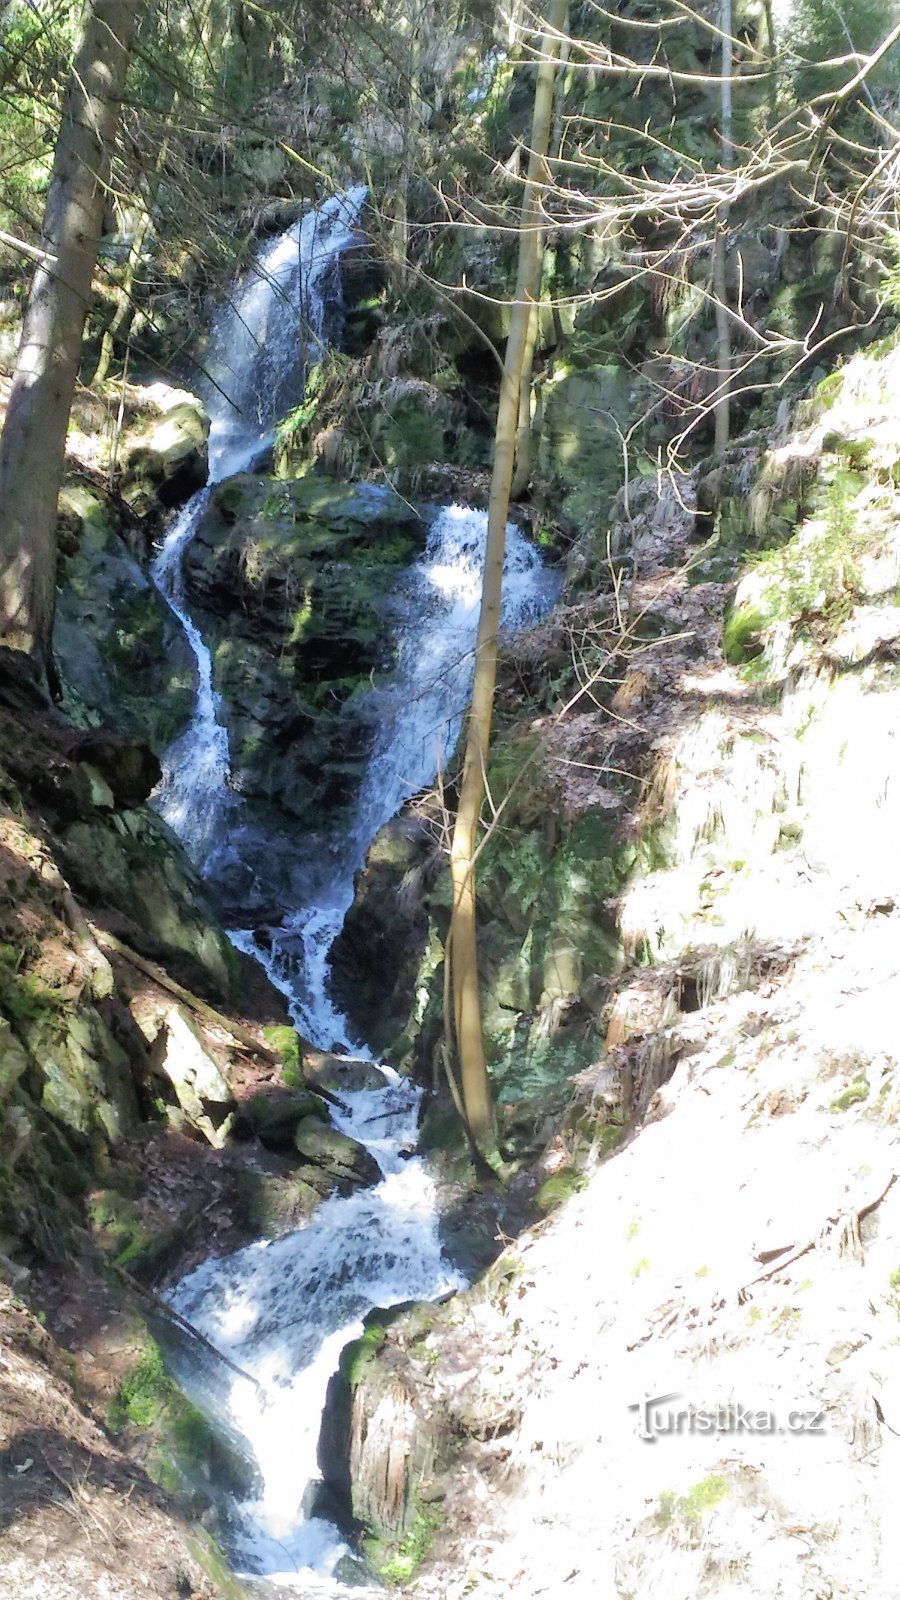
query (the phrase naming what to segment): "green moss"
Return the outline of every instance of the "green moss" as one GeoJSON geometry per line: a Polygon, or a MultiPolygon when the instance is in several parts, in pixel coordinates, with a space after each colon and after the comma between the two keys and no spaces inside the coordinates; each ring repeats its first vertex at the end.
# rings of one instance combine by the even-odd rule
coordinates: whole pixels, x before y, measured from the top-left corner
{"type": "Polygon", "coordinates": [[[865,1077],[859,1076],[843,1092],[832,1101],[829,1108],[831,1112],[839,1113],[850,1109],[855,1105],[865,1101],[869,1095],[869,1084],[865,1077]]]}
{"type": "MultiPolygon", "coordinates": [[[[295,1029],[286,1025],[273,1025],[264,1028],[264,1037],[268,1045],[281,1059],[285,1083],[289,1072],[298,1073],[302,1065],[302,1053],[301,1040],[295,1029]]],[[[302,1087],[302,1076],[297,1084],[290,1083],[290,1087],[302,1087]]]]}
{"type": "Polygon", "coordinates": [[[723,645],[726,660],[733,665],[742,664],[759,656],[764,647],[764,636],[767,619],[761,610],[753,605],[730,610],[725,619],[723,645]]]}
{"type": "Polygon", "coordinates": [[[628,1131],[627,1126],[612,1122],[606,1124],[597,1130],[593,1140],[597,1153],[601,1157],[610,1154],[620,1146],[628,1131]]]}
{"type": "Polygon", "coordinates": [[[690,1489],[687,1495],[679,1498],[676,1502],[677,1509],[687,1522],[698,1522],[706,1512],[711,1510],[729,1495],[729,1486],[724,1476],[712,1473],[690,1489]]]}
{"type": "Polygon", "coordinates": [[[124,1378],[110,1409],[110,1422],[113,1427],[121,1426],[125,1419],[141,1429],[147,1429],[157,1422],[163,1410],[175,1392],[175,1387],[166,1372],[161,1349],[154,1339],[149,1339],[147,1345],[136,1364],[124,1378]]]}
{"type": "Polygon", "coordinates": [[[538,1190],[535,1198],[538,1209],[545,1215],[566,1201],[586,1185],[584,1176],[573,1169],[565,1169],[546,1180],[538,1190]]]}
{"type": "Polygon", "coordinates": [[[424,1559],[435,1533],[443,1521],[443,1514],[434,1507],[427,1507],[416,1512],[413,1523],[389,1559],[383,1560],[378,1569],[382,1578],[389,1583],[399,1585],[407,1582],[412,1578],[424,1559]]]}
{"type": "Polygon", "coordinates": [[[0,1008],[12,1022],[27,1022],[40,1020],[53,1015],[59,1010],[60,1000],[53,990],[41,983],[31,974],[21,973],[17,970],[23,954],[22,949],[3,944],[0,948],[0,1008]]]}
{"type": "Polygon", "coordinates": [[[248,1591],[231,1570],[222,1549],[207,1530],[198,1526],[191,1530],[186,1541],[191,1555],[213,1584],[221,1600],[248,1600],[248,1591]]]}
{"type": "Polygon", "coordinates": [[[353,1390],[357,1387],[368,1364],[383,1346],[387,1336],[385,1326],[374,1321],[365,1330],[362,1336],[345,1347],[340,1359],[340,1371],[342,1376],[353,1390]]]}

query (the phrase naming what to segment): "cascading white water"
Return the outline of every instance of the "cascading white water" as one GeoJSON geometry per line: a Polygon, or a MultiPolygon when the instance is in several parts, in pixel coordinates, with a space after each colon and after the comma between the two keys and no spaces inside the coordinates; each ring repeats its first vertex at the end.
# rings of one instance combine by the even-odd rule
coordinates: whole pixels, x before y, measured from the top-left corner
{"type": "MultiPolygon", "coordinates": [[[[311,1571],[326,1581],[345,1547],[335,1526],[304,1513],[304,1496],[317,1475],[317,1444],[326,1390],[344,1346],[361,1332],[368,1311],[414,1299],[433,1299],[463,1282],[441,1254],[433,1182],[415,1155],[421,1092],[382,1066],[383,1087],[344,1095],[331,1120],[372,1152],[383,1176],[377,1186],[323,1203],[307,1226],[275,1242],[261,1241],[225,1259],[208,1260],[179,1284],[171,1298],[177,1310],[253,1380],[222,1381],[224,1369],[193,1356],[178,1374],[195,1400],[246,1441],[259,1467],[260,1491],[231,1511],[230,1552],[242,1570],[307,1595],[311,1571]]],[[[354,821],[342,834],[310,844],[309,895],[303,905],[285,905],[283,924],[259,941],[251,929],[232,934],[235,944],[255,956],[287,997],[297,1026],[316,1044],[350,1046],[349,1026],[328,994],[328,953],[352,898],[355,874],[375,833],[414,792],[430,782],[455,743],[470,691],[486,532],[486,515],[453,505],[433,514],[424,555],[411,567],[396,597],[395,672],[369,701],[376,734],[354,821]]],[[[326,293],[337,257],[352,237],[366,191],[354,190],[340,202],[330,202],[263,252],[253,277],[213,328],[216,380],[240,408],[240,417],[212,394],[211,483],[245,467],[260,449],[302,357],[296,307],[303,304],[309,339],[321,345],[326,329],[326,293]]],[[[198,663],[198,700],[192,723],[168,753],[160,808],[201,866],[212,844],[240,828],[240,803],[228,788],[228,740],[219,720],[209,651],[186,609],[180,562],[206,505],[206,489],[174,521],[155,566],[156,579],[184,626],[198,663]]],[[[535,550],[510,526],[505,567],[502,624],[519,628],[549,608],[556,588],[535,550]]]]}
{"type": "Polygon", "coordinates": [[[209,444],[209,486],[193,497],[172,523],[150,572],[184,628],[197,666],[197,699],[190,725],[166,753],[162,783],[155,805],[184,843],[196,864],[203,869],[232,809],[227,733],[218,720],[219,698],[214,689],[211,652],[188,614],[182,571],[183,555],[201,520],[214,485],[247,468],[271,442],[271,425],[301,397],[306,367],[320,355],[325,338],[326,288],[336,293],[335,271],[341,255],[357,236],[358,220],[369,191],[361,186],[333,197],[304,217],[260,252],[235,296],[212,323],[208,375],[201,386],[211,421],[209,444]]]}
{"type": "MultiPolygon", "coordinates": [[[[260,1494],[235,1510],[232,1522],[232,1552],[242,1569],[285,1585],[309,1568],[327,1577],[346,1547],[338,1530],[319,1517],[305,1518],[302,1505],[309,1486],[318,1476],[317,1445],[327,1388],[345,1346],[362,1333],[365,1313],[412,1299],[432,1299],[465,1281],[447,1265],[441,1253],[432,1183],[422,1162],[405,1154],[417,1138],[419,1092],[394,1077],[384,1088],[346,1095],[346,1110],[334,1117],[340,1129],[366,1144],[385,1174],[378,1186],[324,1202],[307,1227],[278,1241],[257,1243],[226,1259],[209,1261],[183,1281],[173,1296],[174,1307],[261,1386],[236,1378],[227,1399],[232,1422],[249,1442],[260,1469],[260,1494]]],[[[185,1382],[200,1404],[209,1401],[188,1373],[185,1382]]]]}
{"type": "MultiPolygon", "coordinates": [[[[387,683],[369,695],[369,706],[378,728],[351,828],[331,843],[328,882],[316,886],[315,898],[285,917],[282,929],[275,931],[265,952],[255,951],[251,934],[240,935],[241,947],[259,955],[289,999],[299,1031],[322,1047],[360,1048],[348,1035],[347,1022],[330,1000],[328,954],[353,898],[355,876],[376,833],[414,794],[431,782],[453,751],[471,689],[487,525],[486,513],[452,504],[434,515],[424,553],[409,571],[396,598],[395,669],[387,683]]],[[[538,553],[512,524],[508,529],[500,624],[508,630],[517,630],[544,613],[554,598],[558,581],[542,564],[538,553]]]]}

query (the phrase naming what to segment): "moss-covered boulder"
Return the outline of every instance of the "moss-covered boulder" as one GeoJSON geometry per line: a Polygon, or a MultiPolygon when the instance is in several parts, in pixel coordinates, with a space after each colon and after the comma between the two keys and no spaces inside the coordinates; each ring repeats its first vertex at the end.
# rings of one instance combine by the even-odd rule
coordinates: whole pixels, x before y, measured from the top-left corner
{"type": "Polygon", "coordinates": [[[367,854],[364,871],[358,877],[353,905],[330,952],[335,989],[341,1004],[351,1009],[355,1025],[376,1052],[385,1048],[404,1030],[413,1004],[423,953],[428,943],[428,916],[421,893],[400,891],[403,886],[421,884],[435,866],[433,839],[423,824],[415,817],[403,815],[388,822],[378,833],[367,854]]]}
{"type": "Polygon", "coordinates": [[[537,463],[541,476],[549,482],[558,484],[563,493],[562,510],[578,526],[593,526],[604,519],[622,476],[622,434],[633,418],[632,380],[626,370],[614,360],[580,369],[558,366],[552,377],[539,388],[540,424],[537,463]]]}
{"type": "Polygon", "coordinates": [[[354,711],[354,700],[370,683],[372,674],[389,666],[389,600],[400,575],[424,542],[426,524],[414,509],[388,489],[373,485],[345,486],[309,477],[292,483],[241,475],[218,487],[186,555],[185,571],[190,603],[205,614],[204,625],[213,644],[215,679],[229,736],[233,785],[240,793],[312,828],[320,824],[323,812],[347,807],[354,799],[372,731],[354,711]]]}
{"type": "Polygon", "coordinates": [[[294,1134],[299,1123],[310,1118],[327,1121],[327,1108],[322,1098],[311,1092],[276,1089],[270,1092],[254,1094],[242,1107],[242,1118],[252,1132],[267,1148],[277,1151],[288,1151],[294,1148],[294,1134]]]}
{"type": "Polygon", "coordinates": [[[160,753],[189,720],[194,694],[194,663],[184,632],[160,594],[132,555],[124,539],[120,514],[107,495],[94,483],[81,479],[68,482],[60,499],[60,581],[54,625],[54,652],[65,690],[64,708],[81,720],[103,720],[121,731],[145,738],[160,753]]]}
{"type": "Polygon", "coordinates": [[[294,1145],[304,1162],[325,1172],[339,1192],[346,1192],[355,1186],[377,1183],[380,1173],[377,1163],[364,1146],[330,1125],[323,1123],[318,1116],[307,1116],[298,1123],[294,1131],[294,1145]]]}
{"type": "Polygon", "coordinates": [[[128,426],[120,442],[117,457],[120,492],[124,501],[137,516],[145,517],[179,505],[206,483],[208,475],[208,442],[210,421],[200,400],[194,395],[161,382],[134,391],[137,397],[128,426]]]}
{"type": "Polygon", "coordinates": [[[165,823],[144,808],[85,815],[60,831],[60,855],[68,878],[86,904],[111,908],[118,914],[118,924],[141,950],[153,959],[181,954],[184,959],[182,974],[189,986],[200,985],[222,999],[230,995],[237,959],[218,924],[198,878],[165,823]]]}

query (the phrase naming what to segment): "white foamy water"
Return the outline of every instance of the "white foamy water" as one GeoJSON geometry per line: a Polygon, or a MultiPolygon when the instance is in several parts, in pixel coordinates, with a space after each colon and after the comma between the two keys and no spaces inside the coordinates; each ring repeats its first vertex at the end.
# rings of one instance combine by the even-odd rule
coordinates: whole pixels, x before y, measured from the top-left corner
{"type": "MultiPolygon", "coordinates": [[[[340,1129],[368,1146],[384,1174],[377,1186],[322,1203],[307,1227],[275,1242],[259,1242],[223,1260],[208,1261],[180,1283],[172,1298],[175,1308],[260,1385],[235,1377],[226,1398],[231,1424],[249,1444],[259,1468],[260,1491],[235,1509],[232,1519],[232,1553],[241,1569],[284,1585],[294,1585],[305,1571],[329,1576],[346,1547],[338,1530],[320,1517],[306,1517],[303,1500],[318,1477],[317,1448],[327,1389],[344,1347],[363,1332],[363,1317],[372,1309],[415,1299],[433,1299],[465,1282],[444,1260],[439,1242],[433,1183],[420,1159],[406,1155],[416,1142],[420,1091],[386,1070],[385,1088],[346,1095],[347,1109],[333,1118],[340,1129]]],[[[202,1379],[187,1373],[183,1381],[201,1405],[209,1403],[202,1379]]]]}

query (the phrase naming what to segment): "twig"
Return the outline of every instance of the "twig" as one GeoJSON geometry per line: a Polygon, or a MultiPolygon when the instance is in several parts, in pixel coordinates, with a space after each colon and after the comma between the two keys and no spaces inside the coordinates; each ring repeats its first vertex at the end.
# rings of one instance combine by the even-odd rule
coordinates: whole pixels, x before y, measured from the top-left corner
{"type": "MultiPolygon", "coordinates": [[[[222,1029],[249,1051],[275,1063],[280,1062],[280,1057],[258,1041],[252,1032],[241,1024],[223,1014],[175,981],[159,966],[143,957],[103,928],[91,924],[90,929],[98,945],[117,954],[197,1014],[207,1023],[222,1029]]],[[[306,1041],[301,1040],[301,1048],[306,1048],[306,1041]]]]}
{"type": "Polygon", "coordinates": [[[247,1372],[222,1352],[192,1324],[164,1300],[142,1284],[123,1268],[112,1262],[115,1270],[133,1291],[149,1301],[158,1311],[234,1373],[254,1386],[261,1397],[266,1401],[270,1398],[260,1381],[247,1372]]]}
{"type": "MultiPolygon", "coordinates": [[[[848,1212],[826,1218],[826,1227],[762,1273],[742,1286],[738,1293],[738,1299],[742,1302],[749,1289],[757,1284],[771,1279],[815,1248],[822,1238],[824,1233],[838,1226],[842,1217],[848,1212]]],[[[870,1201],[852,1210],[849,1214],[854,1220],[856,1225],[882,1202],[897,1180],[897,1174],[892,1172],[880,1193],[870,1201]]]]}

